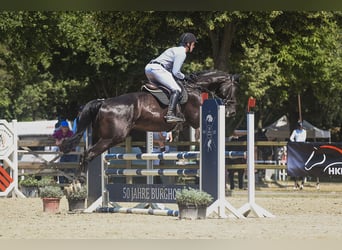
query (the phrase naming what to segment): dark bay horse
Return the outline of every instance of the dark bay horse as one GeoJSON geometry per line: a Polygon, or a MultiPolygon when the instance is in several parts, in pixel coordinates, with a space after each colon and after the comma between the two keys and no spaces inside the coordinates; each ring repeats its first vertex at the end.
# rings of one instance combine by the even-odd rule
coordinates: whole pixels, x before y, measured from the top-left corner
{"type": "MultiPolygon", "coordinates": [[[[124,141],[129,134],[131,130],[154,131],[168,131],[172,130],[176,127],[177,123],[167,123],[164,118],[166,114],[168,106],[161,103],[149,92],[142,91],[140,92],[128,93],[113,98],[92,100],[85,105],[79,117],[78,127],[76,133],[71,137],[63,141],[60,148],[63,153],[69,153],[80,141],[84,132],[90,124],[92,127],[92,145],[86,150],[81,158],[81,170],[84,171],[88,162],[108,149],[124,141]]],[[[202,102],[201,96],[201,92],[208,92],[214,97],[220,97],[225,105],[226,117],[231,117],[235,115],[236,107],[236,100],[235,96],[239,78],[237,75],[233,75],[220,71],[205,71],[194,74],[193,82],[189,83],[184,86],[188,94],[188,99],[186,103],[179,105],[185,119],[185,123],[196,129],[200,127],[200,106],[202,102]]]]}

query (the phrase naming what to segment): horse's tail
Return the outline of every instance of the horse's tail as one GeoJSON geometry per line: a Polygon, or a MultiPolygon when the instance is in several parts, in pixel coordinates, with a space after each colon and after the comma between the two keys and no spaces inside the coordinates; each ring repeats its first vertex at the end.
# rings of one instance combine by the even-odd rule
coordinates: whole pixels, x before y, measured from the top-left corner
{"type": "Polygon", "coordinates": [[[71,137],[64,140],[60,146],[60,150],[64,153],[68,153],[68,152],[72,151],[72,149],[78,145],[85,131],[89,126],[92,122],[96,116],[104,100],[105,99],[97,99],[89,102],[85,105],[82,111],[79,116],[79,119],[77,125],[77,130],[75,134],[71,137]]]}

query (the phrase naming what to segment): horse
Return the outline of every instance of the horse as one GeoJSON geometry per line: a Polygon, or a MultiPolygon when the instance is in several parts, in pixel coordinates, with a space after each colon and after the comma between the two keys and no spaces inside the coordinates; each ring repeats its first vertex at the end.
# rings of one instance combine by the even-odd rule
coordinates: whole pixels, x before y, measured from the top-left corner
{"type": "MultiPolygon", "coordinates": [[[[71,151],[80,141],[85,130],[91,125],[92,127],[92,145],[85,150],[80,160],[80,168],[81,172],[85,172],[89,162],[102,153],[112,147],[124,141],[132,130],[151,131],[172,131],[177,125],[177,123],[167,123],[164,117],[167,113],[168,105],[163,103],[159,100],[150,92],[145,90],[137,92],[128,93],[118,96],[105,99],[97,99],[89,101],[84,107],[79,116],[79,120],[76,133],[71,137],[64,140],[59,149],[65,154],[71,151]]],[[[187,95],[187,102],[178,104],[179,108],[185,119],[185,123],[196,129],[200,127],[200,107],[202,103],[201,92],[208,92],[213,98],[221,98],[225,106],[225,115],[227,118],[234,117],[236,112],[236,91],[238,87],[239,79],[239,75],[224,72],[215,70],[192,73],[192,80],[183,85],[187,95]]]]}

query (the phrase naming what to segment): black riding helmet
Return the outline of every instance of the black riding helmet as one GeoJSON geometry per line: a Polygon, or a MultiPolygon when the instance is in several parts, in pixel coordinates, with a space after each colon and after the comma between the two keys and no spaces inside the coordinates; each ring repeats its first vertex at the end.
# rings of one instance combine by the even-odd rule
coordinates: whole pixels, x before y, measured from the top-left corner
{"type": "Polygon", "coordinates": [[[184,46],[188,43],[197,42],[197,40],[194,34],[192,33],[183,33],[180,38],[179,44],[182,46],[184,46]]]}

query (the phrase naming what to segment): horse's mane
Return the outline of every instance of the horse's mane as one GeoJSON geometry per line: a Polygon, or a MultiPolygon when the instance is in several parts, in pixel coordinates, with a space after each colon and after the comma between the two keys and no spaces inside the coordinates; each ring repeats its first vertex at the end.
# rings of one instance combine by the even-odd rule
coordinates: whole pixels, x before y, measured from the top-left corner
{"type": "Polygon", "coordinates": [[[206,71],[202,71],[196,72],[190,75],[190,76],[192,80],[187,84],[189,88],[196,89],[206,89],[213,90],[217,88],[219,88],[222,90],[228,88],[228,86],[232,83],[237,84],[239,80],[239,75],[226,73],[226,72],[218,70],[204,70],[206,71]]]}

